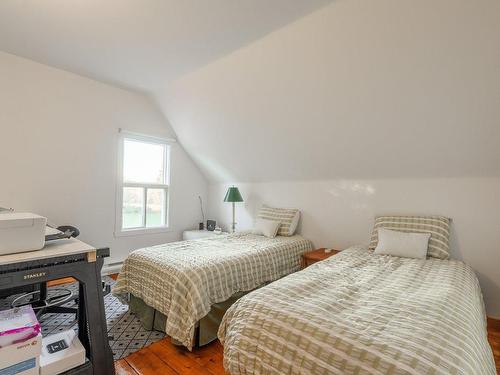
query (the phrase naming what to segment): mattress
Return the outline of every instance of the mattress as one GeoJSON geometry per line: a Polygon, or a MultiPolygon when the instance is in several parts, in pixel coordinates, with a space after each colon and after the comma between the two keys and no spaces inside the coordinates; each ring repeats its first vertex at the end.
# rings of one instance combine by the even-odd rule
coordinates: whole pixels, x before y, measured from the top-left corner
{"type": "Polygon", "coordinates": [[[167,317],[165,331],[169,336],[188,348],[192,348],[195,327],[199,320],[208,314],[213,304],[225,301],[238,292],[249,291],[272,281],[299,270],[301,255],[312,248],[311,242],[298,235],[287,237],[278,236],[272,239],[246,232],[203,239],[164,244],[134,251],[126,259],[112,292],[124,301],[131,294],[167,317]]]}
{"type": "Polygon", "coordinates": [[[219,328],[219,338],[224,346],[224,366],[231,375],[271,374],[449,374],[492,375],[496,373],[491,349],[487,341],[485,310],[478,280],[470,267],[459,261],[434,259],[420,260],[377,255],[362,247],[354,247],[244,296],[229,308],[219,328]]]}

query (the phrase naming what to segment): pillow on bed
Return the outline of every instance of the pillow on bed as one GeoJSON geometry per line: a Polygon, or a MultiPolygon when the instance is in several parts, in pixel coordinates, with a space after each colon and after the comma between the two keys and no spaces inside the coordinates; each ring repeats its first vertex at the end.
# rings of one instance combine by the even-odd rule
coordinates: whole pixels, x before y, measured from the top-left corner
{"type": "Polygon", "coordinates": [[[430,233],[430,238],[428,244],[427,256],[442,259],[449,259],[449,233],[450,219],[442,216],[380,216],[376,217],[369,248],[373,250],[376,248],[378,241],[378,229],[382,228],[397,231],[409,233],[430,233]]]}
{"type": "Polygon", "coordinates": [[[293,209],[275,208],[263,205],[260,210],[259,214],[256,216],[259,218],[276,221],[280,222],[280,226],[277,234],[283,236],[290,236],[294,234],[298,224],[300,216],[300,211],[297,209],[293,209]]]}
{"type": "Polygon", "coordinates": [[[375,254],[396,256],[410,258],[425,259],[427,254],[428,244],[431,233],[408,233],[379,228],[378,231],[378,243],[374,251],[375,254]]]}
{"type": "Polygon", "coordinates": [[[260,235],[264,235],[265,237],[272,238],[276,237],[279,228],[281,223],[278,221],[270,220],[259,218],[256,221],[255,226],[252,232],[254,234],[260,235]]]}

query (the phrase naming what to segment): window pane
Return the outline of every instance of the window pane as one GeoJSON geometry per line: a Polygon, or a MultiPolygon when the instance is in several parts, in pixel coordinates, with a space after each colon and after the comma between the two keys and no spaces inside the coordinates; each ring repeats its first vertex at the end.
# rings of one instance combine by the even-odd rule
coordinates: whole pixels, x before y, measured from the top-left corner
{"type": "Polygon", "coordinates": [[[150,227],[165,226],[166,194],[165,189],[147,189],[147,204],[146,223],[146,227],[150,227]]]}
{"type": "Polygon", "coordinates": [[[122,224],[122,228],[125,229],[143,227],[144,205],[144,188],[126,187],[123,190],[122,224]]]}
{"type": "Polygon", "coordinates": [[[165,168],[164,163],[165,145],[135,141],[137,140],[124,139],[124,181],[129,182],[156,183],[161,184],[165,182],[164,170],[165,168]]]}

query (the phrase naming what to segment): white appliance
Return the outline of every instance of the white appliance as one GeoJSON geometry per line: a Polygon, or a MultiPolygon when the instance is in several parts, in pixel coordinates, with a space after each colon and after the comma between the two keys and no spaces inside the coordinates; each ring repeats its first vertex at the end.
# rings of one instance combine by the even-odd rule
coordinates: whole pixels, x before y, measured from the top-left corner
{"type": "Polygon", "coordinates": [[[80,342],[74,330],[71,329],[66,331],[48,336],[43,338],[40,361],[40,375],[55,375],[76,367],[85,363],[85,350],[83,346],[80,342]]]}
{"type": "Polygon", "coordinates": [[[31,213],[12,212],[0,213],[0,255],[16,253],[42,249],[45,244],[45,230],[47,218],[31,213]]]}

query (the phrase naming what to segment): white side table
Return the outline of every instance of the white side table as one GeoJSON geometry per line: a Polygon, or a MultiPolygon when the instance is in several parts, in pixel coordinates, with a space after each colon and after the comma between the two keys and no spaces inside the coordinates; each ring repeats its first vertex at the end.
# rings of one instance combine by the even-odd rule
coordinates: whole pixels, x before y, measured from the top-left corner
{"type": "Polygon", "coordinates": [[[214,231],[200,230],[185,230],[183,233],[183,240],[189,240],[200,239],[204,238],[215,237],[228,234],[227,232],[217,233],[212,232],[214,231]]]}

